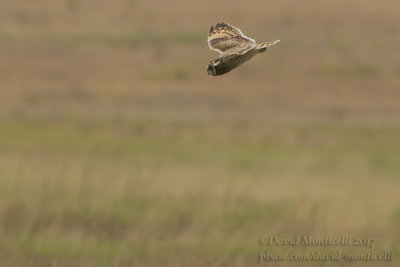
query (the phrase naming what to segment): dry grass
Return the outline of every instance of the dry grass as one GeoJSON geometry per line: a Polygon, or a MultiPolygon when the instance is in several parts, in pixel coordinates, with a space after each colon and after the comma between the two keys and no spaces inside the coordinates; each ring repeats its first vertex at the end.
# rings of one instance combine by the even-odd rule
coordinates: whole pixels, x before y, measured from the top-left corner
{"type": "Polygon", "coordinates": [[[262,236],[278,233],[282,235],[300,234],[323,235],[345,234],[378,237],[378,248],[398,249],[399,208],[398,204],[399,140],[400,129],[392,126],[373,127],[309,125],[296,126],[286,125],[213,122],[202,123],[163,121],[104,124],[73,122],[5,122],[1,123],[1,211],[2,227],[0,247],[3,254],[2,266],[29,265],[35,266],[58,265],[108,266],[143,265],[149,266],[170,265],[185,265],[195,262],[201,265],[248,265],[254,263],[261,249],[257,240],[262,236]],[[229,138],[225,131],[235,131],[229,138]],[[281,130],[279,136],[271,128],[281,130]],[[263,128],[258,134],[256,129],[263,128]],[[262,132],[267,136],[258,136],[262,132]]]}
{"type": "MultiPolygon", "coordinates": [[[[391,249],[395,254],[395,261],[381,264],[395,266],[400,253],[400,206],[399,202],[400,146],[399,64],[396,57],[400,43],[398,10],[400,6],[395,0],[382,3],[371,1],[296,1],[255,1],[231,4],[226,12],[227,1],[200,2],[170,1],[115,1],[111,4],[92,1],[40,1],[34,5],[22,0],[3,3],[0,14],[0,266],[256,266],[259,253],[265,249],[258,244],[258,238],[272,234],[281,236],[300,235],[331,236],[337,235],[370,236],[378,238],[376,250],[391,249]],[[241,26],[244,32],[260,41],[282,39],[279,45],[226,76],[215,78],[206,77],[205,65],[213,55],[204,42],[208,27],[220,20],[241,26]]],[[[291,250],[286,248],[270,248],[281,252],[291,250]]],[[[316,262],[319,267],[330,263],[316,262]]],[[[362,262],[351,266],[364,266],[362,262]]]]}

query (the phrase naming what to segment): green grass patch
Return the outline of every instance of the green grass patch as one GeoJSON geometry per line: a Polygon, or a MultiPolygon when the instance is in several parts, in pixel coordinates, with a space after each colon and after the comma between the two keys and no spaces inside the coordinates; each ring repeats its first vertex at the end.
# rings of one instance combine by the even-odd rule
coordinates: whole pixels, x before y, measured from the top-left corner
{"type": "Polygon", "coordinates": [[[378,66],[370,64],[362,63],[358,63],[360,64],[343,65],[337,64],[333,64],[321,67],[319,72],[330,76],[342,77],[346,77],[351,78],[349,77],[364,78],[378,78],[382,75],[381,71],[378,66]]]}

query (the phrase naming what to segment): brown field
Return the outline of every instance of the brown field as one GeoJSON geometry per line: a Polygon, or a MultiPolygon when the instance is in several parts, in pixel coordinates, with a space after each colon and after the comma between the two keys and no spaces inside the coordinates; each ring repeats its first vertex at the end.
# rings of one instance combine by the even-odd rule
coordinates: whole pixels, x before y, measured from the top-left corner
{"type": "MultiPolygon", "coordinates": [[[[268,250],[276,253],[305,252],[317,249],[328,252],[376,252],[389,249],[393,254],[393,261],[361,261],[342,263],[346,266],[398,266],[400,255],[400,46],[400,3],[396,1],[304,1],[196,1],[122,0],[105,2],[92,0],[36,1],[3,1],[0,11],[0,266],[52,266],[257,266],[260,253],[268,250]],[[210,26],[221,20],[239,26],[248,35],[259,41],[281,39],[281,43],[232,72],[220,77],[207,77],[206,64],[216,53],[208,49],[206,38],[210,26]],[[260,246],[259,239],[268,236],[290,237],[294,235],[372,237],[377,239],[374,247],[308,247],[260,246]]],[[[342,266],[328,261],[296,262],[284,261],[276,266],[342,266]]]]}

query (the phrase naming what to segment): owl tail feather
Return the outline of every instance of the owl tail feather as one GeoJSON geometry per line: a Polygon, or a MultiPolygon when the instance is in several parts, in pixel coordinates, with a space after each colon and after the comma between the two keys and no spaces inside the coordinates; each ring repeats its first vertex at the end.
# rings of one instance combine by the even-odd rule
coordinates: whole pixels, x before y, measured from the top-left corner
{"type": "Polygon", "coordinates": [[[276,43],[280,42],[280,40],[274,40],[276,41],[262,43],[258,44],[257,43],[256,49],[261,49],[266,48],[273,45],[278,44],[276,43]]]}

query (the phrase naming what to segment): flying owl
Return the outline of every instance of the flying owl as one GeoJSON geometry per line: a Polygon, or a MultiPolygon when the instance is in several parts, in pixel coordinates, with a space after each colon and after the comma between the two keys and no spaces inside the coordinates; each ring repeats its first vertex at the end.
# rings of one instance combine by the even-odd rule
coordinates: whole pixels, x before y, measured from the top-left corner
{"type": "Polygon", "coordinates": [[[226,23],[218,23],[215,27],[211,26],[209,35],[208,36],[208,44],[211,49],[217,51],[222,55],[210,61],[207,68],[208,75],[215,76],[224,74],[244,63],[259,53],[265,52],[269,46],[271,46],[279,42],[281,40],[257,44],[255,40],[244,35],[241,30],[226,23]]]}

